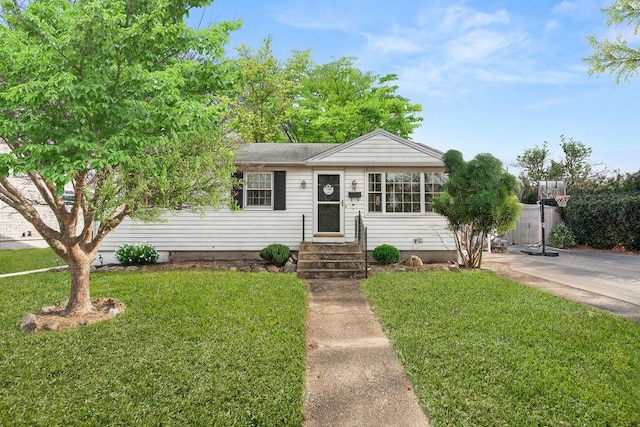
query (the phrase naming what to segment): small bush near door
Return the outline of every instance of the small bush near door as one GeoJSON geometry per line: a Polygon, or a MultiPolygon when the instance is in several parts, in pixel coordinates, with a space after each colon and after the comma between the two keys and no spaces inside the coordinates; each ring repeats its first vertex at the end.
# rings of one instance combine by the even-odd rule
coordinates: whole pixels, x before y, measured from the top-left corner
{"type": "Polygon", "coordinates": [[[395,263],[400,260],[400,254],[399,250],[395,247],[387,244],[383,244],[375,248],[372,253],[372,257],[377,262],[375,263],[383,265],[395,263]]]}
{"type": "Polygon", "coordinates": [[[286,245],[278,244],[270,244],[259,253],[260,257],[270,263],[278,266],[282,266],[286,263],[289,258],[291,254],[290,250],[286,245]]]}

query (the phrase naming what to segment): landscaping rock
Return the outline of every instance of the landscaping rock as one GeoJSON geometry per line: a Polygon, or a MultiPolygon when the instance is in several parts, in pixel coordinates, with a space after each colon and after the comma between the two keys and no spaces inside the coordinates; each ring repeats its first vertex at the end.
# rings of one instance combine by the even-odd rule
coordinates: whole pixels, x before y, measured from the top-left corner
{"type": "Polygon", "coordinates": [[[292,273],[297,271],[297,264],[295,264],[291,259],[284,265],[283,270],[283,272],[286,273],[292,273]]]}
{"type": "Polygon", "coordinates": [[[410,258],[405,261],[405,265],[412,268],[421,267],[424,265],[422,260],[417,256],[413,254],[410,258]]]}
{"type": "Polygon", "coordinates": [[[34,313],[29,313],[19,320],[18,323],[19,329],[24,332],[33,332],[37,329],[36,316],[34,313]]]}
{"type": "Polygon", "coordinates": [[[281,269],[277,266],[273,265],[268,265],[266,268],[268,272],[272,272],[273,273],[281,271],[279,270],[281,269]]]}

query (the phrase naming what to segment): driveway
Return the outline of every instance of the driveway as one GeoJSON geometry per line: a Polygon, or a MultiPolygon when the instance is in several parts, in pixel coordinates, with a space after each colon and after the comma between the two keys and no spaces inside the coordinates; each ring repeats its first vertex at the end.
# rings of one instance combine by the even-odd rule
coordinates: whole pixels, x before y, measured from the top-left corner
{"type": "Polygon", "coordinates": [[[516,279],[523,281],[525,275],[539,280],[528,280],[533,285],[576,301],[597,307],[640,322],[640,255],[630,254],[622,254],[592,250],[561,250],[549,249],[559,253],[558,257],[546,257],[529,255],[521,252],[528,247],[512,245],[506,254],[484,254],[483,266],[504,275],[519,273],[524,276],[516,279]]]}

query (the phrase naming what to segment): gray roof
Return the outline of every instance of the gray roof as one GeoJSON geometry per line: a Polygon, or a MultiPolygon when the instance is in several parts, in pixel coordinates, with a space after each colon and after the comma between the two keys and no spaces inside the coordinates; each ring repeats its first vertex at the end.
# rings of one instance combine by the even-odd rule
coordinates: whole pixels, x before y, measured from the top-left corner
{"type": "Polygon", "coordinates": [[[235,164],[276,164],[287,165],[304,164],[305,160],[338,146],[343,145],[338,143],[250,143],[241,145],[236,153],[235,164]]]}

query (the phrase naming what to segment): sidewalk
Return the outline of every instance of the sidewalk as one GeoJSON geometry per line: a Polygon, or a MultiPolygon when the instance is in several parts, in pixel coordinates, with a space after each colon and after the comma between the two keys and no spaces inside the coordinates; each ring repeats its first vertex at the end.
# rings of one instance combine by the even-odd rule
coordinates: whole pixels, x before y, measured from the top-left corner
{"type": "Polygon", "coordinates": [[[369,305],[358,280],[332,280],[308,280],[309,300],[307,327],[307,354],[306,369],[305,426],[429,426],[428,422],[420,407],[412,387],[391,345],[369,305]]]}
{"type": "Polygon", "coordinates": [[[51,267],[49,268],[39,269],[35,270],[16,272],[12,273],[0,274],[0,278],[17,276],[43,272],[53,271],[57,268],[61,268],[59,267],[51,267]]]}

